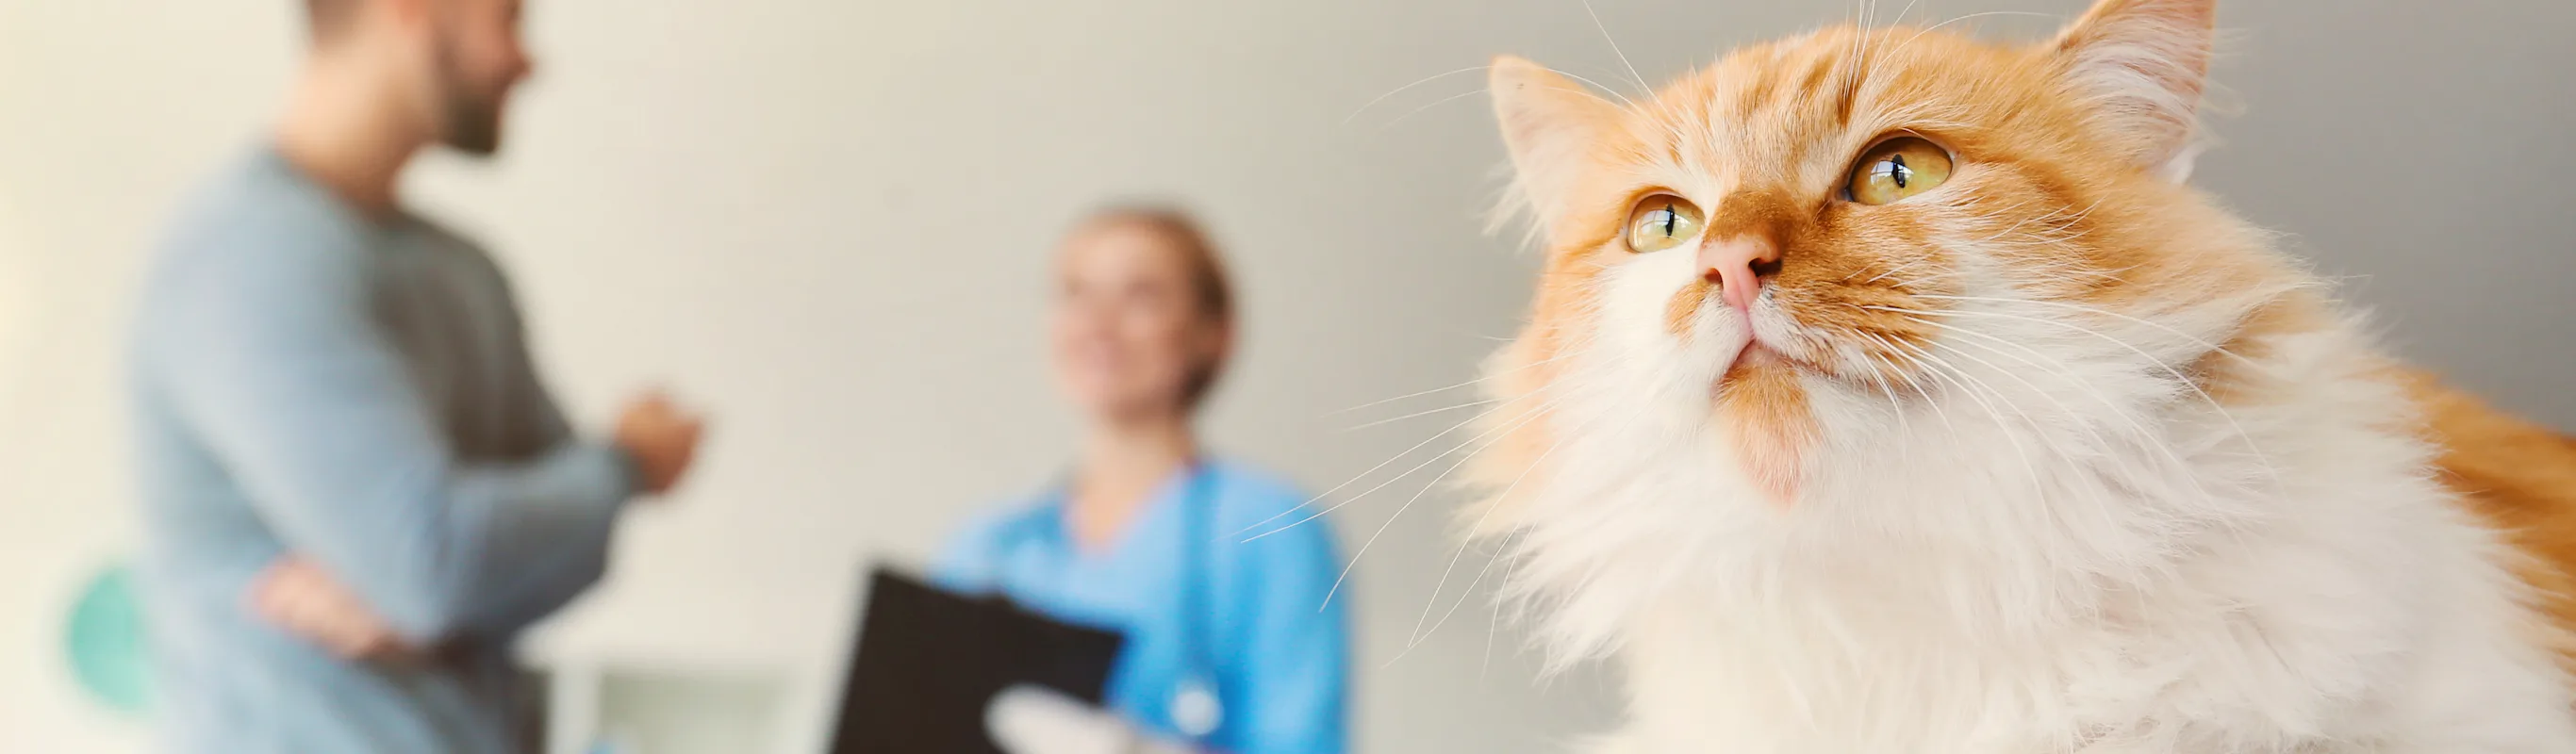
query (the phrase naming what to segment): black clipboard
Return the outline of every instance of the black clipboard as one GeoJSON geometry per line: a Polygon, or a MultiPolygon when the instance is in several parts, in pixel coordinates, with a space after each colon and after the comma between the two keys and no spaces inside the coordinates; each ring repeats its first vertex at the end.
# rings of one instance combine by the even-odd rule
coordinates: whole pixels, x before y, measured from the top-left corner
{"type": "Polygon", "coordinates": [[[1102,704],[1110,671],[1125,640],[1118,633],[1067,624],[1016,606],[996,597],[970,597],[946,591],[883,567],[873,569],[858,644],[846,676],[841,707],[830,752],[838,754],[1004,754],[985,731],[985,708],[996,693],[1016,684],[1041,685],[1094,705],[1102,704]]]}

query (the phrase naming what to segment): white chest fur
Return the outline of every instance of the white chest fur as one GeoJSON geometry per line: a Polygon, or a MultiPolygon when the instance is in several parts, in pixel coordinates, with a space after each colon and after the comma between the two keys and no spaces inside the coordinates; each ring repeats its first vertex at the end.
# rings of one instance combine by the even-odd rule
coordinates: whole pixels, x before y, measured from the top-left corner
{"type": "MultiPolygon", "coordinates": [[[[2101,414],[2047,427],[1962,403],[1890,430],[1872,394],[1819,389],[1815,407],[1829,437],[1863,437],[1824,452],[1806,495],[1788,509],[1755,505],[1716,436],[1652,422],[1605,420],[1629,409],[1613,394],[1569,398],[1565,410],[1581,430],[1555,449],[1551,477],[1531,494],[1518,542],[1518,586],[1546,604],[1558,650],[1616,656],[1630,683],[1630,726],[1597,747],[1604,752],[1933,753],[2148,752],[2576,752],[2566,680],[2542,645],[2496,537],[2425,477],[2426,450],[2400,429],[2403,400],[2365,375],[2370,356],[2354,339],[2335,334],[2281,347],[2280,369],[2301,370],[2312,389],[2292,400],[2226,414],[2187,400],[2153,416],[2101,414]]],[[[2110,395],[2103,407],[2157,405],[2146,396],[2110,395]]]]}

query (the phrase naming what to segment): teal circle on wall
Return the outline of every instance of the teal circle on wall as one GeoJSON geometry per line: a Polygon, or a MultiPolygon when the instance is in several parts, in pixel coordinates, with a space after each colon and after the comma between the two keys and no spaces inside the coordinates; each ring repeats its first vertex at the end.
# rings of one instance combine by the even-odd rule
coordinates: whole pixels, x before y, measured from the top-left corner
{"type": "Polygon", "coordinates": [[[65,639],[69,663],[84,691],[95,701],[119,712],[140,714],[146,710],[150,687],[142,609],[137,598],[130,569],[120,563],[104,569],[86,583],[70,614],[65,639]]]}

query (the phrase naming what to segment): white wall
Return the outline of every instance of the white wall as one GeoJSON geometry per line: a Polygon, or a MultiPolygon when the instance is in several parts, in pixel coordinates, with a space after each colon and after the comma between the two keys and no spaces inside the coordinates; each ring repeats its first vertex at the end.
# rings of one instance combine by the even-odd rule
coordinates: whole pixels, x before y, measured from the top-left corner
{"type": "MultiPolygon", "coordinates": [[[[1369,98],[1429,73],[1480,63],[1483,52],[1413,57],[1404,37],[1360,18],[1297,6],[1222,12],[1180,1],[1097,8],[1011,3],[717,3],[545,0],[531,6],[542,71],[517,105],[507,160],[488,168],[437,162],[419,178],[416,197],[491,244],[516,274],[559,391],[594,419],[644,380],[666,380],[714,412],[716,440],[686,498],[637,518],[620,543],[613,579],[544,649],[687,665],[766,666],[827,678],[844,642],[857,571],[869,557],[920,558],[969,511],[1040,484],[1064,458],[1066,426],[1041,375],[1043,253],[1073,214],[1112,195],[1175,196],[1198,204],[1231,250],[1248,295],[1248,346],[1211,422],[1220,445],[1322,489],[1436,431],[1438,417],[1341,435],[1337,427],[1443,404],[1433,397],[1341,416],[1332,410],[1469,378],[1473,359],[1510,330],[1526,274],[1522,260],[1479,232],[1497,155],[1473,100],[1382,130],[1402,110],[1477,86],[1468,75],[1340,123],[1369,98]]],[[[136,739],[80,706],[57,659],[59,617],[78,575],[131,545],[130,507],[118,441],[116,337],[140,251],[180,191],[252,138],[281,91],[296,40],[289,3],[168,3],[137,0],[19,0],[0,6],[0,64],[19,72],[0,95],[0,196],[24,210],[46,288],[35,403],[20,407],[6,486],[10,574],[0,594],[0,726],[38,751],[114,750],[136,739]]],[[[1576,685],[1565,704],[1545,703],[1508,632],[1485,671],[1489,613],[1472,603],[1429,645],[1394,663],[1448,553],[1439,529],[1448,500],[1420,504],[1368,553],[1355,582],[1363,635],[1362,735],[1371,751],[1534,750],[1598,706],[1576,685]]],[[[1354,548],[1393,512],[1396,498],[1359,505],[1337,520],[1354,548]]]]}
{"type": "MultiPolygon", "coordinates": [[[[437,160],[418,176],[415,198],[488,241],[515,273],[554,382],[581,415],[598,418],[643,380],[665,380],[715,412],[717,436],[688,495],[627,529],[610,583],[556,629],[547,651],[694,665],[773,667],[820,684],[839,660],[856,572],[869,557],[919,558],[971,509],[1038,484],[1063,460],[1066,426],[1043,381],[1038,340],[1044,251],[1068,219],[1099,199],[1136,193],[1192,200],[1232,251],[1248,297],[1248,347],[1210,422],[1221,446],[1327,488],[1447,426],[1444,414],[1350,433],[1340,427],[1452,403],[1433,396],[1341,415],[1334,410],[1469,379],[1473,361],[1514,327],[1531,260],[1481,229],[1500,159],[1473,72],[1439,78],[1360,108],[1405,84],[1517,51],[1608,84],[1628,77],[1576,0],[1207,2],[536,0],[530,6],[541,71],[515,110],[508,158],[487,168],[437,160]]],[[[0,360],[0,665],[0,750],[132,751],[134,731],[82,705],[59,662],[58,625],[78,576],[131,547],[131,503],[119,444],[116,343],[140,251],[183,188],[247,144],[277,100],[297,45],[290,1],[0,0],[0,360]]],[[[2203,160],[2203,180],[2265,223],[2301,234],[2335,273],[2379,276],[2360,292],[2389,315],[2407,348],[2518,409],[2576,424],[2576,399],[2558,388],[2576,360],[2561,329],[2576,310],[2554,281],[2576,278],[2576,217],[2561,211],[2576,157],[2559,139],[2569,125],[2569,5],[2480,0],[2420,14],[2320,0],[2239,0],[2226,7],[2246,53],[2220,69],[2252,109],[2221,126],[2231,145],[2203,160]]],[[[1397,659],[1448,558],[1438,492],[1395,521],[1360,563],[1362,741],[1369,752],[1546,751],[1604,719],[1603,680],[1584,674],[1542,687],[1508,629],[1487,661],[1489,615],[1474,602],[1420,650],[1397,659]]],[[[1850,0],[1757,3],[1596,0],[1602,17],[1649,79],[1671,76],[1723,46],[1844,17],[1850,0]]],[[[1353,549],[1391,519],[1411,483],[1350,506],[1335,522],[1353,549]]],[[[1920,0],[1916,21],[1999,8],[2073,14],[2080,0],[1920,0]]],[[[1975,22],[2028,33],[2051,22],[2005,16],[1975,22]]]]}

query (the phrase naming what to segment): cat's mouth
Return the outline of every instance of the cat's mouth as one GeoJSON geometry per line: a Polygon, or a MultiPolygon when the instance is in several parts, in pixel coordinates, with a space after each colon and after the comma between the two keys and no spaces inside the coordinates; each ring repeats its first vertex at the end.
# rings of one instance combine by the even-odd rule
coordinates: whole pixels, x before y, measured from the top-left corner
{"type": "MultiPolygon", "coordinates": [[[[1757,373],[1787,375],[1805,371],[1802,367],[1816,366],[1810,360],[1814,347],[1803,334],[1803,327],[1775,304],[1766,284],[1764,292],[1744,307],[1717,307],[1718,315],[1732,314],[1743,328],[1732,352],[1719,351],[1717,386],[1757,373]]],[[[1697,302],[1706,305],[1718,301],[1712,285],[1697,302]]]]}
{"type": "Polygon", "coordinates": [[[1713,387],[1722,391],[1731,383],[1736,383],[1758,375],[1768,375],[1795,368],[1795,360],[1780,350],[1764,344],[1760,339],[1749,339],[1729,363],[1725,365],[1713,387]]]}
{"type": "Polygon", "coordinates": [[[1746,339],[1727,368],[1729,374],[1741,369],[1790,366],[1799,361],[1800,350],[1794,334],[1796,325],[1784,323],[1781,313],[1767,307],[1755,306],[1742,310],[1746,327],[1746,339]]]}

